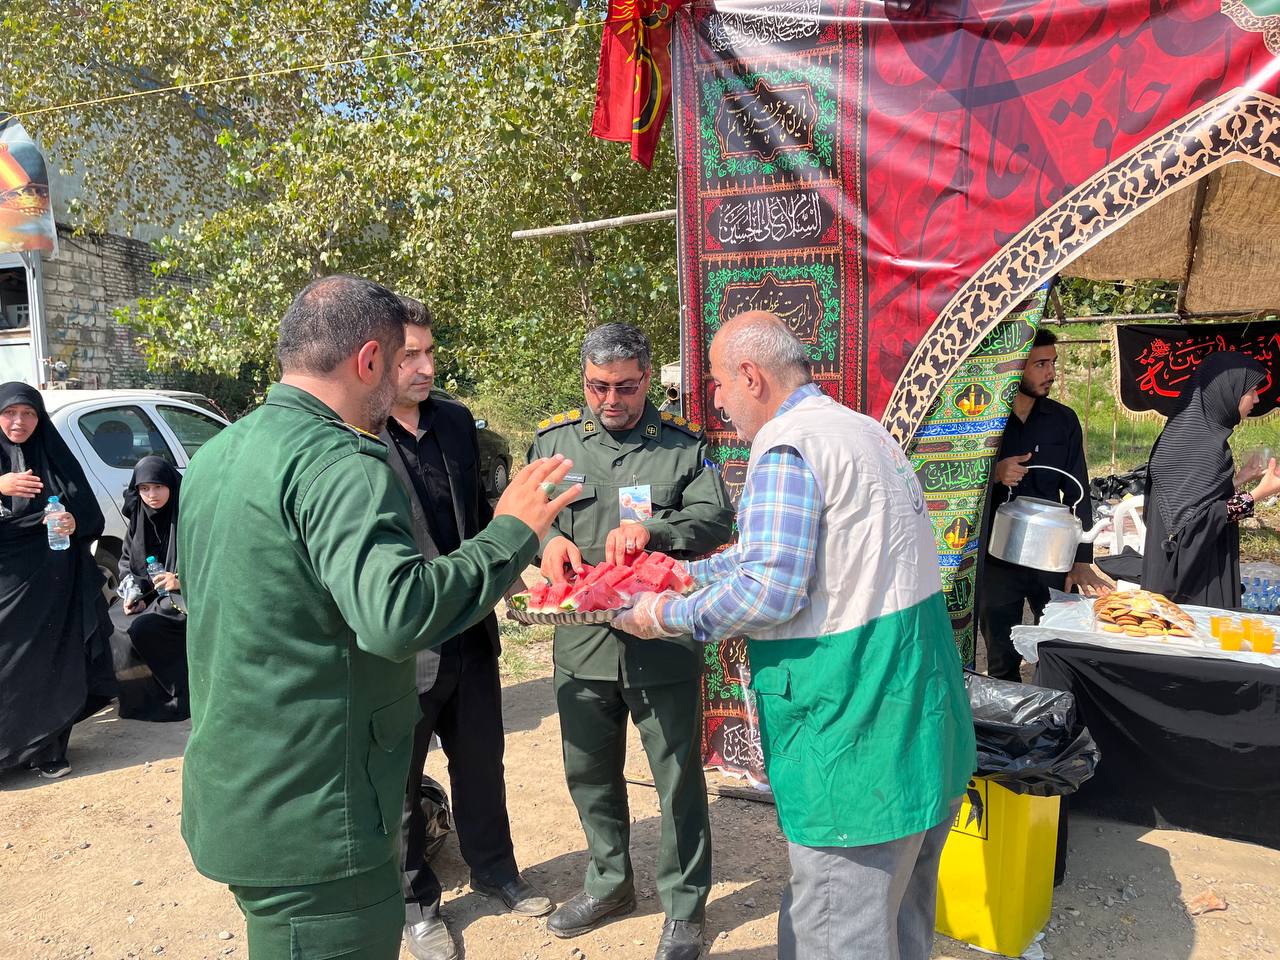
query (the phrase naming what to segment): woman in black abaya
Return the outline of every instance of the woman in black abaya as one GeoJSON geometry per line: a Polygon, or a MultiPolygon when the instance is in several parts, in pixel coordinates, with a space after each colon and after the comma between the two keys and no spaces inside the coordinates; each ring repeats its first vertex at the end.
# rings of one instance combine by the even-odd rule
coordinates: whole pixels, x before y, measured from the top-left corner
{"type": "Polygon", "coordinates": [[[107,703],[113,691],[109,644],[110,624],[102,591],[103,578],[91,555],[90,545],[102,532],[105,521],[81,467],[49,419],[39,392],[23,383],[0,384],[0,692],[0,770],[24,765],[37,769],[43,777],[56,778],[68,773],[67,748],[72,724],[107,703]],[[67,514],[61,518],[61,530],[72,538],[69,550],[50,549],[44,513],[50,495],[57,495],[67,514]]]}
{"type": "Polygon", "coordinates": [[[130,664],[120,671],[120,717],[153,721],[185,720],[190,714],[187,686],[186,617],[171,596],[160,597],[147,569],[149,556],[161,563],[166,573],[157,577],[160,586],[171,593],[181,591],[177,576],[177,525],[180,497],[181,477],[176,468],[160,457],[150,456],[138,461],[124,496],[123,510],[129,526],[118,568],[122,585],[130,576],[141,591],[141,598],[115,607],[111,615],[118,629],[117,638],[127,637],[130,649],[117,651],[117,662],[130,664]]]}
{"type": "Polygon", "coordinates": [[[1198,368],[1181,406],[1169,420],[1153,448],[1149,467],[1144,514],[1147,530],[1143,561],[1142,587],[1164,595],[1176,602],[1223,608],[1237,608],[1241,601],[1238,522],[1253,513],[1254,501],[1280,493],[1280,477],[1274,459],[1252,493],[1235,491],[1235,468],[1228,441],[1233,429],[1250,413],[1258,398],[1258,388],[1268,381],[1267,369],[1254,359],[1234,352],[1211,353],[1198,368]]]}

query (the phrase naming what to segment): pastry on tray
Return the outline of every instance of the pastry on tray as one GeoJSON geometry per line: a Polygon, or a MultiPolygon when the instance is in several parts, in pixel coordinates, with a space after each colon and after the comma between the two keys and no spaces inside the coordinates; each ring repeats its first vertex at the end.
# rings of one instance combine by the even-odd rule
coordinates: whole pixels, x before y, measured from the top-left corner
{"type": "Polygon", "coordinates": [[[1162,595],[1143,590],[1114,591],[1094,601],[1093,608],[1098,625],[1102,631],[1136,638],[1149,637],[1191,637],[1196,629],[1193,619],[1177,605],[1162,595]]]}

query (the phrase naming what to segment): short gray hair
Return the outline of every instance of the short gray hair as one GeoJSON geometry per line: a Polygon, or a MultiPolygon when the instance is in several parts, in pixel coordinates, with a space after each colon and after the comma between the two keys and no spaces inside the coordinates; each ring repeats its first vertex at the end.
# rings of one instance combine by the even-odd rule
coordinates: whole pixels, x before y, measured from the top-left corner
{"type": "Polygon", "coordinates": [[[736,316],[723,326],[716,339],[722,338],[721,349],[726,366],[735,369],[744,360],[751,361],[786,385],[796,387],[812,381],[810,360],[805,346],[776,315],[762,311],[752,311],[736,316]]]}
{"type": "Polygon", "coordinates": [[[585,374],[587,362],[599,366],[630,360],[636,360],[642,370],[649,370],[651,362],[651,348],[647,336],[637,327],[623,323],[609,323],[591,330],[584,339],[581,348],[582,370],[585,374]]]}

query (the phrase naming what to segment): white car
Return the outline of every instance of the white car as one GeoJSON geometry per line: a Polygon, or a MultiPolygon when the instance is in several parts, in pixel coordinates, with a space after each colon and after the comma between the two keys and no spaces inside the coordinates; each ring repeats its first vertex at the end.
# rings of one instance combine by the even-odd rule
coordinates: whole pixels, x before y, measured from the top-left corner
{"type": "Polygon", "coordinates": [[[162,456],[183,473],[192,455],[229,423],[212,402],[198,394],[175,391],[145,390],[48,390],[40,392],[52,421],[84,469],[106,519],[104,534],[94,545],[94,556],[107,578],[108,595],[113,595],[118,578],[118,561],[127,526],[122,513],[123,495],[137,461],[148,455],[162,456]]]}

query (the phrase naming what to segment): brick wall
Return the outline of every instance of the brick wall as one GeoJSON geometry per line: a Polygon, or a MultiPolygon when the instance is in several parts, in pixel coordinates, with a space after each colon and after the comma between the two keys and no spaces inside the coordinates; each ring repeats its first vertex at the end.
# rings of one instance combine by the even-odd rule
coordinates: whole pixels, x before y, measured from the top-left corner
{"type": "Polygon", "coordinates": [[[158,385],[159,378],[146,370],[145,362],[134,346],[132,331],[116,321],[111,311],[152,292],[155,282],[149,267],[156,257],[148,244],[121,236],[106,234],[74,236],[69,229],[59,224],[59,257],[44,263],[44,299],[50,358],[68,363],[71,376],[86,388],[134,388],[158,385]]]}

